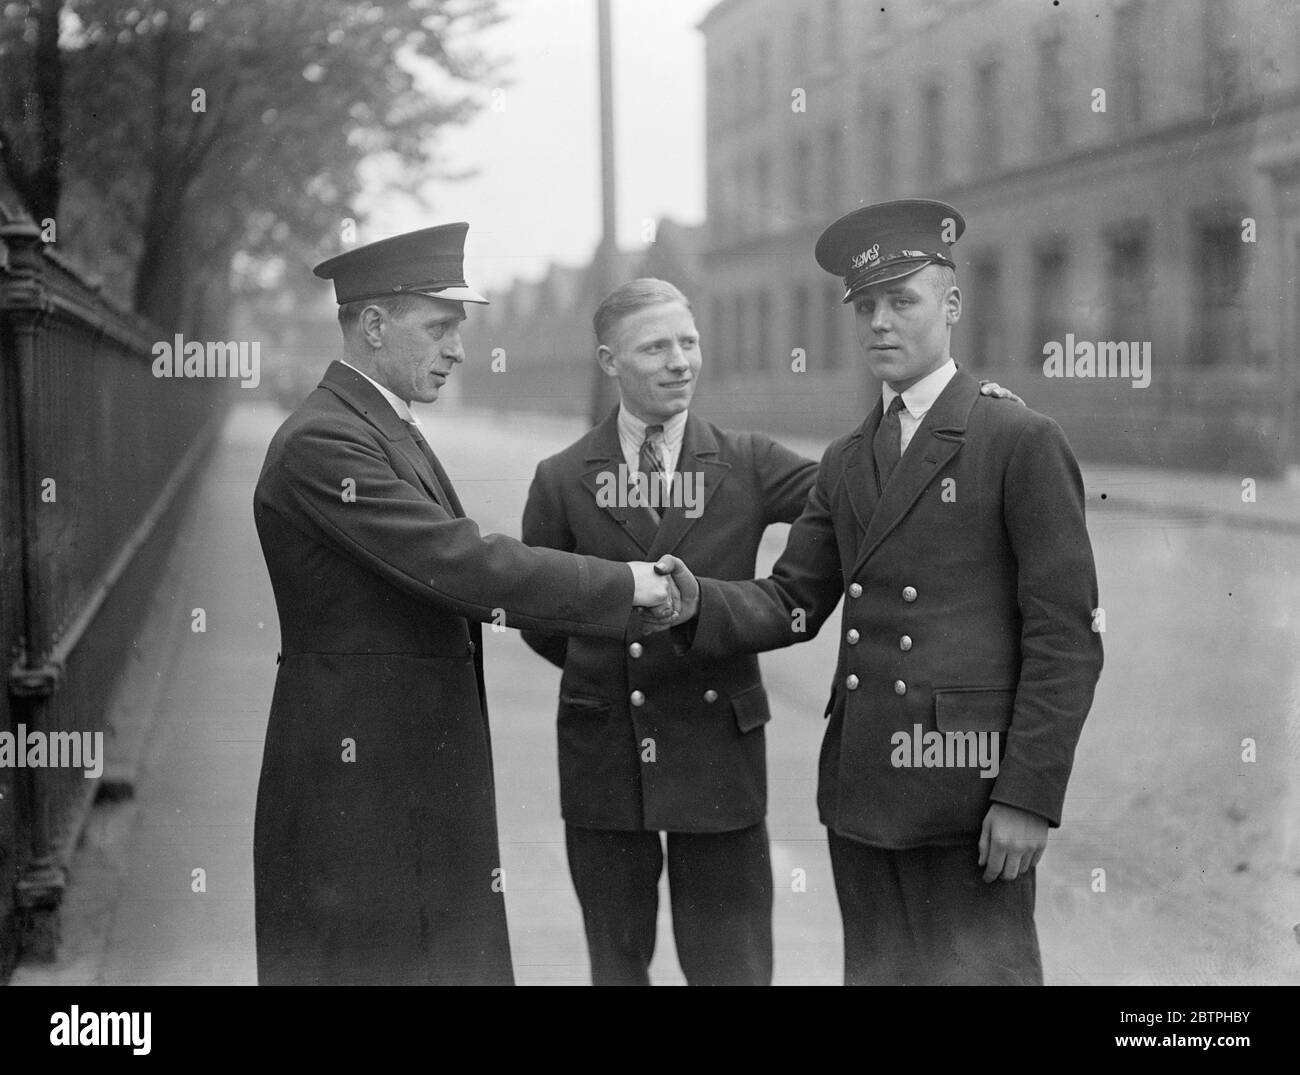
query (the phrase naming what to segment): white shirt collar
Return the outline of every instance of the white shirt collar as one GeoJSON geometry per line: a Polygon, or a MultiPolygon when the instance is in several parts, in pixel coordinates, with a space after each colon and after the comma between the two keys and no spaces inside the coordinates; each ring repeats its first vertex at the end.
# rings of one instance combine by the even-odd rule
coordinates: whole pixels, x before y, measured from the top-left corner
{"type": "Polygon", "coordinates": [[[403,400],[381,384],[345,360],[338,360],[361,375],[374,386],[389,403],[399,418],[408,423],[419,426],[420,422],[411,410],[407,402],[403,400]]]}
{"type": "MultiPolygon", "coordinates": [[[[638,449],[645,437],[645,432],[648,424],[633,414],[620,402],[617,422],[621,439],[634,441],[638,449]]],[[[665,444],[669,449],[676,450],[681,444],[689,411],[684,411],[671,417],[663,423],[665,444]]]]}
{"type": "MultiPolygon", "coordinates": [[[[954,361],[950,356],[947,361],[929,374],[917,381],[902,393],[904,409],[913,417],[919,419],[925,415],[956,373],[957,369],[954,361]]],[[[900,395],[887,383],[882,383],[882,394],[883,406],[887,410],[895,396],[900,395]]]]}

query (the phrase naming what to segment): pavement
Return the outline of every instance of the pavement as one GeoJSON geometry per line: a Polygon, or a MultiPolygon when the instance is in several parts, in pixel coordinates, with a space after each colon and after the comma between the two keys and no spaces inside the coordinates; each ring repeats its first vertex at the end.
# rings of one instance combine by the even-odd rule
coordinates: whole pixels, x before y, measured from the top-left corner
{"type": "MultiPolygon", "coordinates": [[[[100,802],[92,812],[76,854],[64,904],[63,941],[56,964],[19,966],[12,984],[253,984],[256,979],[253,940],[252,839],[253,808],[278,646],[278,621],[252,518],[252,493],[267,443],[285,412],[260,402],[234,407],[182,524],[112,712],[108,772],[135,791],[131,798],[100,802]],[[196,608],[205,610],[206,630],[193,630],[196,608]]],[[[522,984],[583,984],[589,979],[579,911],[569,884],[559,814],[553,719],[559,676],[510,631],[485,637],[507,902],[518,982],[522,984]]],[[[775,897],[776,979],[779,984],[836,984],[840,977],[840,928],[824,841],[811,795],[822,722],[809,708],[806,691],[770,685],[774,719],[768,729],[775,897]]],[[[454,478],[467,510],[485,530],[515,534],[535,461],[569,443],[583,428],[572,419],[468,412],[449,405],[436,413],[432,442],[454,478]]],[[[1175,473],[1144,468],[1084,466],[1089,511],[1118,518],[1137,512],[1172,520],[1293,534],[1300,531],[1300,487],[1251,475],[1175,473]]],[[[661,899],[660,944],[651,973],[655,983],[680,984],[664,895],[661,899]]],[[[834,631],[776,659],[834,667],[834,631]]],[[[780,549],[785,528],[772,528],[758,567],[762,574],[780,549]]],[[[792,447],[817,456],[825,442],[783,438],[792,447]]]]}

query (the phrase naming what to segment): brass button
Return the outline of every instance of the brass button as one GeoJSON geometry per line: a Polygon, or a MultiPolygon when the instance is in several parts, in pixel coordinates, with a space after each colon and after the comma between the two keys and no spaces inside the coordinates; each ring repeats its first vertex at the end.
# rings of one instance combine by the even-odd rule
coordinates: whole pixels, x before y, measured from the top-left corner
{"type": "Polygon", "coordinates": [[[901,680],[897,680],[894,684],[894,692],[900,696],[905,695],[907,691],[907,687],[905,682],[901,680]]]}
{"type": "Polygon", "coordinates": [[[629,647],[629,653],[632,658],[638,658],[642,656],[643,652],[643,645],[639,642],[633,642],[629,647]]]}
{"type": "Polygon", "coordinates": [[[854,674],[847,675],[846,684],[847,689],[852,690],[856,690],[859,685],[859,678],[854,674]]]}
{"type": "Polygon", "coordinates": [[[644,693],[639,690],[634,690],[630,696],[630,701],[633,706],[638,707],[643,706],[646,699],[644,693]]]}
{"type": "Polygon", "coordinates": [[[709,689],[704,692],[704,700],[708,703],[712,703],[716,701],[718,697],[717,690],[709,689]]]}
{"type": "Polygon", "coordinates": [[[860,641],[860,635],[857,629],[850,629],[846,635],[847,644],[854,645],[860,641]]]}
{"type": "Polygon", "coordinates": [[[477,649],[476,645],[472,640],[467,643],[468,647],[468,653],[471,657],[475,655],[477,649]]]}
{"type": "Polygon", "coordinates": [[[913,643],[909,635],[902,635],[899,641],[900,650],[905,652],[911,650],[913,643]]]}
{"type": "Polygon", "coordinates": [[[902,592],[902,596],[903,600],[910,603],[915,601],[918,595],[916,589],[911,586],[905,586],[902,592]]]}
{"type": "Polygon", "coordinates": [[[850,597],[855,598],[859,598],[862,594],[863,590],[861,585],[855,581],[849,587],[848,592],[850,597]]]}

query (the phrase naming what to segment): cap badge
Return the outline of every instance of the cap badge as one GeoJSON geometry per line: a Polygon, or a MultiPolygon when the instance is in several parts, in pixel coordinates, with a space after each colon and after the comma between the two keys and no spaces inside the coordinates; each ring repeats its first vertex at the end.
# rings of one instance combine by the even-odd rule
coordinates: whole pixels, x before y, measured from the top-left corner
{"type": "Polygon", "coordinates": [[[869,264],[876,262],[879,258],[879,244],[874,244],[871,248],[856,255],[852,260],[852,269],[860,269],[869,264]]]}

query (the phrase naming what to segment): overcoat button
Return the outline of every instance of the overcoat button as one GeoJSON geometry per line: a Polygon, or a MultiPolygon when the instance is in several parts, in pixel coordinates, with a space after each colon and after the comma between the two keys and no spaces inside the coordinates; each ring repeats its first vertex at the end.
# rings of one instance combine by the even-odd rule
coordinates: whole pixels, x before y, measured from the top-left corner
{"type": "Polygon", "coordinates": [[[911,586],[905,586],[902,592],[902,597],[905,602],[913,602],[918,598],[917,590],[911,586]]]}
{"type": "Polygon", "coordinates": [[[716,701],[718,697],[717,690],[709,689],[704,692],[704,700],[708,703],[712,703],[716,701]]]}
{"type": "Polygon", "coordinates": [[[862,587],[859,583],[855,582],[850,585],[848,590],[849,596],[855,599],[861,597],[863,591],[862,587]]]}
{"type": "Polygon", "coordinates": [[[905,652],[911,650],[913,643],[909,635],[902,635],[899,641],[900,650],[905,652]]]}
{"type": "Polygon", "coordinates": [[[894,682],[894,692],[900,696],[905,695],[907,691],[907,687],[905,681],[899,680],[894,682]]]}
{"type": "Polygon", "coordinates": [[[847,689],[852,690],[856,690],[859,685],[859,678],[854,674],[847,675],[846,684],[847,689]]]}
{"type": "Polygon", "coordinates": [[[856,645],[860,639],[860,635],[857,629],[851,629],[847,632],[846,639],[849,645],[856,645]]]}
{"type": "Polygon", "coordinates": [[[633,642],[629,647],[629,653],[632,658],[638,658],[642,656],[643,652],[643,645],[639,642],[633,642]]]}
{"type": "Polygon", "coordinates": [[[633,706],[639,707],[644,705],[646,699],[644,693],[639,690],[634,690],[630,696],[630,701],[633,706]]]}

